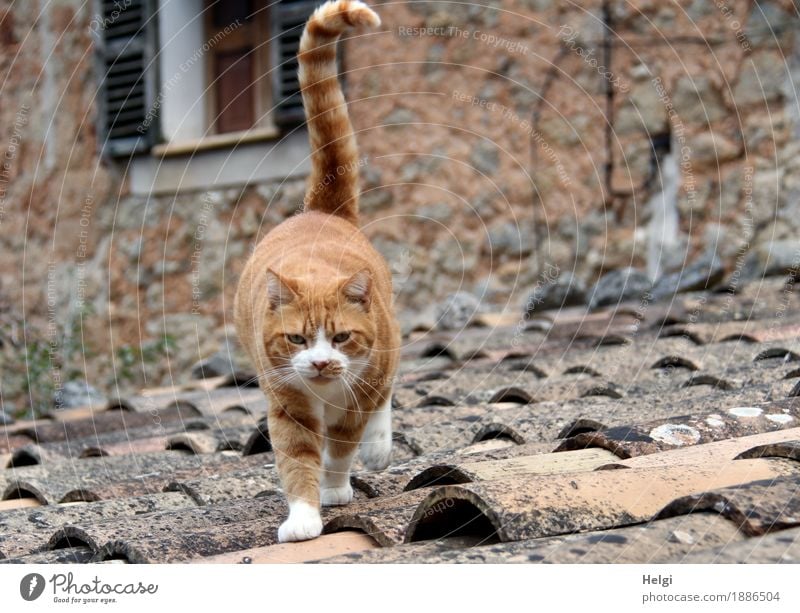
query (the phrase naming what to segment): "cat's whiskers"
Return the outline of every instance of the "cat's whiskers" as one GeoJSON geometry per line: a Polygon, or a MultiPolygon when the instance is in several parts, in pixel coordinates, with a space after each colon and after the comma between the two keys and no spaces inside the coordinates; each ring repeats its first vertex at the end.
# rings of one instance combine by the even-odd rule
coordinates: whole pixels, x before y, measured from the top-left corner
{"type": "MultiPolygon", "coordinates": [[[[347,374],[351,377],[354,383],[360,383],[367,387],[372,392],[378,393],[378,389],[360,376],[352,372],[347,374]]],[[[352,388],[351,382],[346,380],[346,384],[349,389],[351,389],[357,409],[360,409],[356,396],[355,392],[352,388]]]]}
{"type": "Polygon", "coordinates": [[[249,385],[262,379],[268,379],[273,376],[281,374],[285,370],[291,368],[291,366],[283,365],[279,365],[281,366],[274,367],[261,372],[250,378],[242,383],[238,384],[239,387],[245,387],[249,385]]]}

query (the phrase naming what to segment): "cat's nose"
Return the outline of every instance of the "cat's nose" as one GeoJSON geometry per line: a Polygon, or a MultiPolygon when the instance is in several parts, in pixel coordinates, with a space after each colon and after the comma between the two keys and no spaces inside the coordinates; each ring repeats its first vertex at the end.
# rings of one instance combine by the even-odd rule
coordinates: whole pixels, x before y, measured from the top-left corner
{"type": "Polygon", "coordinates": [[[322,372],[330,363],[329,361],[313,361],[312,364],[314,367],[318,369],[318,371],[322,372]]]}

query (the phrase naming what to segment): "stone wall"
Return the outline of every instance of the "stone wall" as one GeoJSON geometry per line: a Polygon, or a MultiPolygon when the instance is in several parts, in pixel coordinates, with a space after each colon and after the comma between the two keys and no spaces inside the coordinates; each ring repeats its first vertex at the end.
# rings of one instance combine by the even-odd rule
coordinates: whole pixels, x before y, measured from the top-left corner
{"type": "Polygon", "coordinates": [[[461,285],[473,290],[525,291],[553,266],[573,272],[591,286],[604,271],[634,265],[657,276],[715,251],[731,269],[739,255],[757,244],[796,236],[798,220],[798,105],[791,78],[800,75],[800,56],[794,40],[798,14],[791,2],[746,2],[585,0],[578,4],[543,0],[503,0],[480,6],[439,1],[381,6],[386,32],[351,45],[370,52],[348,54],[351,107],[363,150],[375,166],[376,187],[366,197],[368,215],[388,218],[376,225],[375,234],[396,250],[414,235],[412,269],[449,272],[414,284],[422,303],[432,291],[450,291],[461,285]],[[681,185],[667,220],[653,218],[663,207],[659,194],[681,185]]]}
{"type": "MultiPolygon", "coordinates": [[[[729,274],[758,270],[764,250],[795,245],[798,223],[800,109],[791,79],[800,75],[800,46],[796,45],[797,13],[790,0],[751,2],[583,0],[579,5],[551,0],[493,0],[476,5],[446,2],[378,3],[384,30],[347,41],[344,66],[351,112],[362,154],[364,229],[388,259],[395,274],[398,303],[409,313],[421,310],[453,292],[467,289],[489,302],[518,309],[535,285],[567,271],[589,288],[608,270],[634,266],[655,277],[717,254],[729,274]]],[[[0,3],[0,97],[0,155],[5,155],[0,180],[0,303],[5,365],[4,396],[21,403],[35,362],[34,393],[45,393],[67,379],[85,378],[105,388],[174,382],[186,376],[187,366],[219,349],[229,332],[235,282],[251,247],[266,231],[296,210],[305,188],[301,179],[207,192],[145,198],[128,194],[124,166],[97,158],[89,8],[80,0],[55,0],[39,16],[40,3],[0,3]]]]}

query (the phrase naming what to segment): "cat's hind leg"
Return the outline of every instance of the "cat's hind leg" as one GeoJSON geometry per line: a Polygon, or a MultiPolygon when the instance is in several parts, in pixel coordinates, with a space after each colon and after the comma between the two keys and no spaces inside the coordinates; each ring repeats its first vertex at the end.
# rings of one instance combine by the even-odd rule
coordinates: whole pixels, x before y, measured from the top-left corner
{"type": "Polygon", "coordinates": [[[384,470],[391,462],[392,440],[391,405],[391,393],[389,393],[384,403],[373,412],[366,426],[359,449],[359,458],[368,470],[384,470]]]}

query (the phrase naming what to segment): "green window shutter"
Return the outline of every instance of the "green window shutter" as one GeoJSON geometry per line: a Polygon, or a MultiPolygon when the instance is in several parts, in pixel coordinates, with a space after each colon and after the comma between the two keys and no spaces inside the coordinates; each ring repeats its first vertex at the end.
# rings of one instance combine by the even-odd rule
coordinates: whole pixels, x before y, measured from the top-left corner
{"type": "Polygon", "coordinates": [[[272,62],[272,84],[275,124],[282,128],[291,128],[302,124],[305,119],[297,75],[298,65],[296,56],[299,48],[299,44],[305,23],[315,8],[321,4],[322,0],[281,0],[271,8],[272,46],[271,50],[272,62]]]}
{"type": "Polygon", "coordinates": [[[95,2],[96,11],[92,23],[96,53],[96,68],[99,87],[97,103],[98,115],[98,136],[103,152],[113,156],[123,156],[148,151],[157,141],[159,131],[158,114],[157,25],[156,0],[104,0],[95,2]]]}

